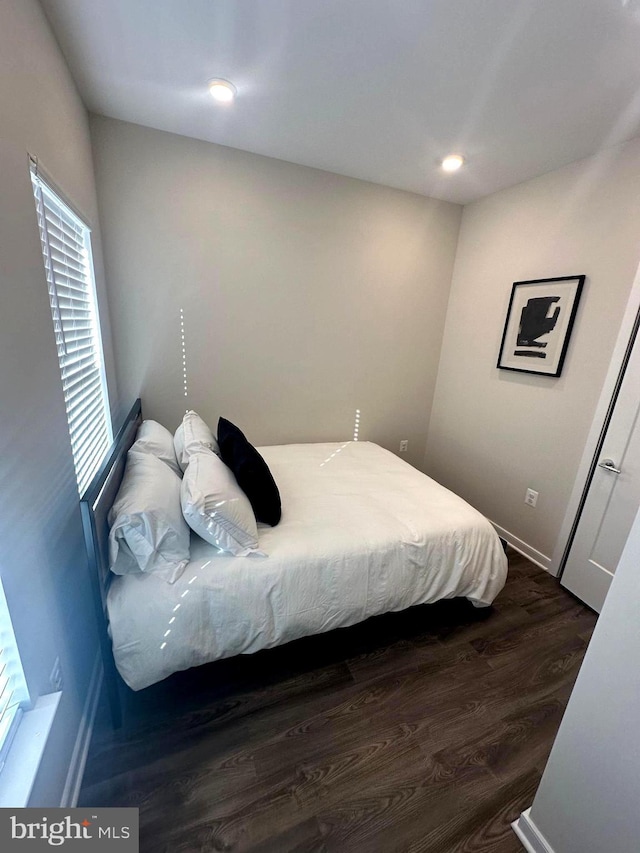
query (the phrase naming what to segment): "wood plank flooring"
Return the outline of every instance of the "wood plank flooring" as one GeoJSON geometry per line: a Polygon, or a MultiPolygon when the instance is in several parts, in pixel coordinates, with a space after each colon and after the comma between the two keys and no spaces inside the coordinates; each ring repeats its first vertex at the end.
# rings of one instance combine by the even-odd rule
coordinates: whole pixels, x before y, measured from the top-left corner
{"type": "Polygon", "coordinates": [[[516,853],[522,849],[509,825],[532,800],[597,617],[558,585],[557,581],[511,550],[508,583],[491,610],[478,611],[463,601],[450,601],[372,619],[361,625],[178,674],[137,694],[126,690],[125,723],[120,732],[111,731],[105,707],[100,710],[80,796],[80,806],[139,806],[141,852],[170,853],[213,851],[272,853],[516,853]]]}

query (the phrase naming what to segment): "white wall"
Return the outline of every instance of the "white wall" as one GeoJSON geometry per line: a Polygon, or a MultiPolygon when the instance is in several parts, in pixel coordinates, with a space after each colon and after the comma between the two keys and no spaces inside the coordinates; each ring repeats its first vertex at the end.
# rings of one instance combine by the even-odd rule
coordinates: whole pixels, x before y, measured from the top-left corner
{"type": "Polygon", "coordinates": [[[426,471],[478,507],[485,515],[548,559],[554,548],[640,256],[640,139],[624,146],[503,191],[464,208],[425,460],[426,471]],[[516,281],[585,273],[587,279],[562,376],[558,378],[541,377],[495,369],[512,283],[516,281]],[[524,505],[526,487],[540,491],[536,510],[524,505]]]}
{"type": "MultiPolygon", "coordinates": [[[[113,374],[108,315],[101,272],[97,211],[87,116],[49,27],[36,0],[2,0],[0,7],[0,155],[0,281],[2,304],[0,315],[0,570],[32,696],[50,692],[49,676],[56,656],[60,657],[65,685],[61,703],[33,792],[32,805],[59,805],[97,645],[87,577],[77,492],[26,152],[36,156],[92,225],[108,372],[113,374]]],[[[112,374],[110,379],[114,405],[118,404],[112,374]]]]}
{"type": "Polygon", "coordinates": [[[126,399],[141,394],[146,415],[175,428],[187,404],[201,413],[215,428],[219,414],[235,420],[256,444],[349,439],[353,433],[355,409],[361,409],[361,436],[397,451],[401,439],[409,439],[408,462],[422,463],[461,211],[458,206],[292,164],[109,119],[92,117],[92,130],[120,390],[126,399]],[[180,346],[180,307],[185,313],[189,397],[184,398],[180,346]]]}
{"type": "Polygon", "coordinates": [[[640,834],[638,807],[640,800],[640,739],[638,735],[638,710],[640,706],[640,632],[638,628],[638,603],[640,599],[640,513],[628,540],[584,660],[529,815],[529,820],[555,853],[637,853],[640,834]]]}

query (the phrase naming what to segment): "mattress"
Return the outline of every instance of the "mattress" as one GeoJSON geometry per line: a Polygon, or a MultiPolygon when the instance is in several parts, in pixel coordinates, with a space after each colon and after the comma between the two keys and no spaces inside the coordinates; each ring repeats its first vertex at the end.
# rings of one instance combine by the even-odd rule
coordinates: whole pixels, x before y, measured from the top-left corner
{"type": "Polygon", "coordinates": [[[489,521],[460,498],[380,446],[366,442],[349,442],[259,447],[280,489],[283,509],[282,521],[275,528],[259,527],[259,546],[266,556],[228,557],[193,535],[190,562],[182,576],[172,585],[152,575],[134,574],[114,578],[108,591],[108,611],[115,663],[126,684],[137,691],[176,672],[218,659],[256,651],[365,620],[371,616],[452,597],[465,597],[478,606],[490,605],[505,583],[508,564],[500,542],[489,521]]]}

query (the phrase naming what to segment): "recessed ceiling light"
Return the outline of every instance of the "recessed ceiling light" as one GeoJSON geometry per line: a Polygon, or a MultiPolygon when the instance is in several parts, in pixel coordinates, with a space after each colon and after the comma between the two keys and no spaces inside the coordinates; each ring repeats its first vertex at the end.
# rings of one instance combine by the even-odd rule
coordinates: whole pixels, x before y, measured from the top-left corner
{"type": "Polygon", "coordinates": [[[224,79],[217,78],[209,81],[208,85],[210,93],[215,100],[221,103],[229,103],[233,101],[236,94],[236,88],[232,83],[224,79]]]}
{"type": "Polygon", "coordinates": [[[441,166],[444,171],[449,172],[454,172],[458,170],[464,163],[464,158],[460,155],[456,154],[452,154],[445,157],[442,161],[441,166]]]}

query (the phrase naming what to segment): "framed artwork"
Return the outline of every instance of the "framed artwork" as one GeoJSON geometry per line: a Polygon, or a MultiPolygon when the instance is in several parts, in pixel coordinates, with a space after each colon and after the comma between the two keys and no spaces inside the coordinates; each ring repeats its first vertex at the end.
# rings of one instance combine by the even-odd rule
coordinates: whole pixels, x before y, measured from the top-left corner
{"type": "Polygon", "coordinates": [[[503,369],[546,375],[556,377],[560,376],[586,275],[579,275],[518,282],[513,284],[497,366],[503,369]]]}

